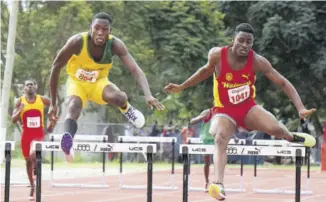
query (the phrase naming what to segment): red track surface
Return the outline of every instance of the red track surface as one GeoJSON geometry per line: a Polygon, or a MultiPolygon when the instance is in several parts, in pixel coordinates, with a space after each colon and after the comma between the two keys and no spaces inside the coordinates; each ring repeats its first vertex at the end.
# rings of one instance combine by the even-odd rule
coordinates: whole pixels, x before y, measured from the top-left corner
{"type": "MultiPolygon", "coordinates": [[[[74,188],[53,188],[49,186],[49,181],[42,181],[42,202],[60,202],[58,201],[72,202],[146,202],[146,190],[141,190],[119,189],[119,176],[108,176],[106,178],[110,187],[106,189],[74,188]]],[[[244,169],[244,180],[246,192],[242,193],[227,193],[227,202],[273,202],[277,201],[288,202],[294,202],[294,195],[274,194],[258,194],[252,192],[253,180],[253,169],[244,169]]],[[[275,188],[294,189],[294,170],[278,171],[269,169],[259,169],[257,181],[260,188],[275,188]]],[[[311,175],[310,188],[314,193],[311,195],[301,195],[301,201],[318,202],[326,202],[326,172],[323,173],[312,170],[311,175]]],[[[182,170],[177,170],[175,176],[175,180],[178,190],[174,191],[153,190],[153,202],[182,202],[182,170]]],[[[22,187],[12,186],[10,190],[10,202],[28,202],[29,187],[22,187]]],[[[204,187],[204,182],[203,169],[199,168],[192,168],[190,177],[189,179],[192,187],[204,187]]],[[[225,179],[226,187],[238,188],[239,184],[239,170],[231,169],[227,169],[225,179]]],[[[124,180],[126,184],[146,185],[147,176],[146,173],[133,174],[125,175],[124,180]]],[[[189,191],[188,202],[202,202],[217,201],[209,197],[207,193],[189,191]]],[[[153,185],[164,185],[168,184],[170,177],[169,172],[154,172],[153,181],[153,185]]],[[[66,180],[72,183],[99,183],[103,180],[97,177],[84,179],[66,180]]],[[[305,187],[306,174],[303,170],[302,175],[302,188],[305,187]]],[[[4,190],[2,185],[1,190],[1,201],[3,201],[4,190]]]]}

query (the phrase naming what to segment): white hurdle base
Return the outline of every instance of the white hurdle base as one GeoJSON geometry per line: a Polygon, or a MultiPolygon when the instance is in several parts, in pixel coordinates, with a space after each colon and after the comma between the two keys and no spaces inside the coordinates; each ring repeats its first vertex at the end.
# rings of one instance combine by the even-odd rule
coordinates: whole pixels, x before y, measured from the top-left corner
{"type": "MultiPolygon", "coordinates": [[[[12,186],[25,187],[30,186],[30,183],[26,181],[10,181],[10,186],[12,186]]],[[[4,186],[5,185],[4,182],[1,182],[1,186],[4,186]]]]}
{"type": "MultiPolygon", "coordinates": [[[[141,185],[123,185],[119,187],[122,189],[129,189],[140,190],[147,189],[147,186],[141,185]]],[[[152,186],[153,190],[176,190],[179,188],[175,186],[153,186],[153,188],[152,186]]]]}
{"type": "MultiPolygon", "coordinates": [[[[233,188],[225,187],[225,191],[230,192],[239,193],[246,192],[246,189],[244,187],[244,180],[243,176],[241,176],[239,184],[240,184],[240,187],[238,188],[233,188]]],[[[188,190],[191,191],[203,192],[208,191],[205,188],[193,187],[192,187],[189,183],[188,190]]],[[[189,177],[190,179],[190,176],[189,177]]]]}
{"type": "Polygon", "coordinates": [[[68,184],[62,183],[54,183],[53,182],[52,187],[58,187],[73,188],[93,188],[98,189],[102,188],[105,189],[109,188],[109,185],[93,184],[94,185],[90,184],[70,184],[66,183],[68,184]]]}
{"type": "MultiPolygon", "coordinates": [[[[124,185],[123,182],[123,174],[120,174],[120,188],[123,189],[129,189],[140,190],[147,189],[147,186],[143,185],[124,185]]],[[[159,186],[153,185],[152,188],[154,190],[178,190],[178,187],[176,186],[174,186],[174,175],[175,174],[171,175],[170,180],[170,185],[168,186],[159,186]]]]}
{"type": "MultiPolygon", "coordinates": [[[[295,194],[295,190],[289,190],[273,189],[253,189],[254,194],[255,193],[268,194],[295,194]]],[[[305,190],[301,190],[301,195],[311,195],[314,193],[311,191],[305,190]]]]}
{"type": "MultiPolygon", "coordinates": [[[[257,186],[257,182],[255,177],[254,176],[254,181],[253,186],[254,184],[253,191],[254,193],[269,194],[295,194],[295,188],[292,189],[294,190],[285,189],[281,189],[277,188],[273,189],[262,189],[256,188],[257,186]]],[[[308,189],[311,188],[310,184],[310,180],[308,179],[306,179],[306,188],[302,189],[301,187],[301,192],[300,190],[301,195],[312,195],[313,193],[313,191],[308,189]]]]}
{"type": "MultiPolygon", "coordinates": [[[[100,188],[106,189],[104,188],[109,188],[109,186],[106,182],[105,184],[105,180],[103,180],[103,183],[101,184],[86,184],[68,183],[54,183],[53,170],[51,173],[51,186],[53,187],[57,187],[74,188],[100,188]]],[[[105,178],[105,173],[102,174],[102,179],[106,179],[105,178]]]]}
{"type": "MultiPolygon", "coordinates": [[[[238,193],[246,192],[246,189],[242,188],[225,188],[226,193],[227,192],[231,192],[238,193]]],[[[188,187],[188,190],[191,191],[203,192],[207,191],[206,189],[197,187],[188,187]]]]}

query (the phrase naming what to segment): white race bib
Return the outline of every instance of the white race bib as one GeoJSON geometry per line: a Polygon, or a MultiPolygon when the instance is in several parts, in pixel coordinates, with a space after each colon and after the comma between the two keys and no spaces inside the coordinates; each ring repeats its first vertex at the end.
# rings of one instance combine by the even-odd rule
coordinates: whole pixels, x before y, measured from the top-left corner
{"type": "Polygon", "coordinates": [[[27,128],[40,128],[40,122],[41,124],[40,118],[41,117],[27,117],[27,128]]]}
{"type": "Polygon", "coordinates": [[[93,83],[96,82],[97,79],[99,75],[99,71],[86,71],[82,69],[78,69],[76,72],[75,77],[80,80],[83,81],[89,82],[93,83]]]}
{"type": "Polygon", "coordinates": [[[250,89],[249,85],[245,85],[243,86],[231,89],[228,90],[229,100],[232,104],[238,104],[244,101],[249,98],[250,94],[250,89]]]}

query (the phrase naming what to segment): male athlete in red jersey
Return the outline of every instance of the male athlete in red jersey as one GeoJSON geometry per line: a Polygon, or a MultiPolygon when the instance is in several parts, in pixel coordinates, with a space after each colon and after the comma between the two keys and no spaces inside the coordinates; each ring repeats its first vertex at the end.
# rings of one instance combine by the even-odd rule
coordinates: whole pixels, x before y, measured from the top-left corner
{"type": "MultiPolygon", "coordinates": [[[[37,87],[36,82],[32,80],[26,80],[24,88],[24,95],[19,98],[16,103],[12,118],[13,124],[20,120],[22,127],[21,146],[23,155],[26,161],[27,174],[31,185],[30,200],[33,200],[33,197],[35,189],[33,177],[33,168],[35,168],[36,159],[35,157],[35,153],[30,153],[31,145],[32,141],[39,141],[43,140],[44,136],[44,108],[50,106],[50,101],[48,98],[41,96],[36,93],[37,87]]],[[[52,130],[55,124],[56,123],[51,122],[48,131],[52,130]]]]}
{"type": "Polygon", "coordinates": [[[274,115],[267,111],[262,107],[256,104],[255,99],[255,72],[261,72],[270,80],[275,84],[280,87],[293,102],[301,119],[316,111],[316,109],[306,109],[293,85],[277,71],[273,68],[268,60],[262,56],[255,53],[252,49],[254,38],[254,31],[250,24],[246,23],[242,23],[236,27],[235,32],[231,45],[224,47],[215,47],[210,50],[208,54],[208,61],[206,65],[202,67],[193,75],[180,85],[170,83],[164,88],[167,93],[178,93],[187,88],[195,85],[214,74],[214,100],[215,104],[214,111],[214,116],[211,123],[210,132],[215,138],[216,151],[214,156],[215,182],[209,186],[209,194],[214,198],[221,200],[225,200],[225,193],[223,183],[225,166],[227,161],[227,157],[226,150],[228,142],[238,127],[242,127],[248,130],[258,130],[279,138],[283,138],[291,142],[300,143],[308,147],[313,147],[317,141],[311,136],[303,133],[291,133],[282,125],[277,121],[274,115]]]}

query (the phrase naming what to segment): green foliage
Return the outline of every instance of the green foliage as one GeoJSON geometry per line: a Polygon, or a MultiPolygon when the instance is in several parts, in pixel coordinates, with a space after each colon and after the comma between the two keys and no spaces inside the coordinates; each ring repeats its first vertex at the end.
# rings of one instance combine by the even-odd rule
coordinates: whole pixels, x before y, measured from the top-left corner
{"type": "MultiPolygon", "coordinates": [[[[223,34],[224,27],[222,21],[224,15],[216,10],[216,2],[208,2],[161,2],[149,3],[145,6],[146,10],[144,15],[146,27],[150,34],[153,48],[154,46],[155,67],[160,76],[160,86],[163,86],[169,82],[180,83],[182,82],[199,68],[207,63],[207,56],[208,52],[212,47],[220,45],[227,42],[223,34]]],[[[201,111],[212,106],[212,80],[209,79],[196,87],[186,90],[177,96],[168,96],[165,101],[169,105],[167,115],[163,115],[165,123],[171,118],[179,120],[176,122],[187,122],[191,117],[196,115],[201,111]],[[181,106],[172,102],[184,104],[181,106]]]]}
{"type": "MultiPolygon", "coordinates": [[[[73,1],[69,2],[35,1],[22,1],[20,5],[18,20],[12,91],[10,103],[14,103],[14,98],[19,96],[21,89],[20,84],[27,78],[31,77],[37,80],[40,94],[48,94],[48,83],[51,65],[56,54],[71,36],[79,32],[88,31],[92,16],[96,13],[102,11],[110,13],[113,18],[113,35],[123,40],[131,54],[147,76],[153,95],[159,99],[167,107],[163,112],[150,110],[144,100],[142,91],[128,70],[120,61],[118,57],[114,57],[114,64],[108,79],[128,94],[129,101],[144,113],[149,124],[154,120],[158,120],[160,125],[172,119],[178,124],[184,124],[191,118],[212,105],[212,77],[194,87],[188,89],[177,95],[167,95],[162,89],[168,82],[181,83],[207,62],[207,53],[212,47],[228,45],[231,41],[232,33],[237,24],[243,22],[250,22],[254,27],[256,31],[255,51],[265,56],[279,72],[292,82],[299,92],[305,105],[309,107],[325,108],[326,82],[326,44],[325,35],[326,5],[322,2],[258,2],[230,1],[220,2],[200,1],[196,2],[178,1],[144,2],[138,1],[73,1]]],[[[258,101],[279,117],[296,118],[297,114],[291,102],[281,90],[269,82],[264,76],[259,74],[257,83],[258,101]]],[[[105,107],[105,113],[102,106],[91,104],[87,111],[97,112],[103,122],[125,122],[124,118],[116,107],[105,107]]],[[[5,51],[8,31],[9,15],[6,4],[1,3],[1,41],[2,45],[1,54],[1,68],[5,63],[5,51]]],[[[64,86],[66,79],[65,68],[61,72],[60,84],[64,86]]],[[[314,118],[325,117],[325,110],[320,110],[314,118]]],[[[60,95],[58,100],[63,101],[64,97],[60,95]]]]}

